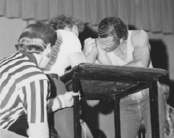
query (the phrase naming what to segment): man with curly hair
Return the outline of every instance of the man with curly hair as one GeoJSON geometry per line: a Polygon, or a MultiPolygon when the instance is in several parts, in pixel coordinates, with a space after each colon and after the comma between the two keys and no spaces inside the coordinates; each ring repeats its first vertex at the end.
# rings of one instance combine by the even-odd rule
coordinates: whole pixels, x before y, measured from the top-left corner
{"type": "MultiPolygon", "coordinates": [[[[52,58],[57,60],[50,62],[50,67],[44,72],[50,74],[56,74],[59,76],[63,75],[66,71],[75,66],[81,63],[85,63],[86,62],[86,58],[82,50],[82,47],[80,41],[78,37],[79,36],[79,32],[83,30],[83,23],[78,20],[72,17],[69,17],[64,15],[60,15],[60,16],[54,18],[50,20],[49,24],[51,24],[56,31],[59,38],[56,43],[57,47],[60,50],[54,50],[59,52],[56,52],[52,53],[54,57],[58,56],[56,57],[58,58],[52,58]]],[[[62,138],[70,138],[74,137],[73,109],[71,108],[67,108],[67,109],[60,111],[54,113],[54,118],[55,128],[58,132],[58,135],[62,138]]],[[[59,95],[61,93],[58,93],[63,91],[56,90],[59,95]]],[[[56,81],[54,85],[57,85],[56,81]]],[[[66,92],[66,89],[64,89],[64,92],[66,92]]],[[[57,88],[59,88],[58,85],[57,88]]]]}
{"type": "Polygon", "coordinates": [[[86,62],[86,57],[85,57],[83,52],[82,51],[82,47],[80,41],[78,37],[79,36],[79,32],[83,30],[83,23],[78,20],[72,17],[64,16],[66,15],[62,15],[55,18],[51,19],[52,20],[48,23],[51,24],[56,31],[59,38],[57,43],[59,48],[59,52],[54,53],[56,54],[59,53],[58,56],[57,60],[53,63],[54,65],[47,71],[49,72],[58,74],[59,76],[63,75],[66,71],[68,67],[73,67],[79,64],[80,63],[86,62]]]}

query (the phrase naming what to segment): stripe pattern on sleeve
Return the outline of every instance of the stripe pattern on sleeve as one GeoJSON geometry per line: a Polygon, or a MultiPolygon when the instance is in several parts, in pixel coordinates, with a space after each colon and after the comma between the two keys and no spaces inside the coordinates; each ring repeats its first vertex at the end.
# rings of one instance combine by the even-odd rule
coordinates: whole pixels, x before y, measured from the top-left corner
{"type": "Polygon", "coordinates": [[[32,62],[28,57],[21,53],[16,53],[16,54],[0,60],[0,128],[7,129],[17,120],[19,116],[23,114],[27,114],[28,122],[29,123],[36,123],[47,122],[47,113],[46,108],[47,104],[48,88],[48,80],[45,74],[37,67],[36,63],[32,62]]]}

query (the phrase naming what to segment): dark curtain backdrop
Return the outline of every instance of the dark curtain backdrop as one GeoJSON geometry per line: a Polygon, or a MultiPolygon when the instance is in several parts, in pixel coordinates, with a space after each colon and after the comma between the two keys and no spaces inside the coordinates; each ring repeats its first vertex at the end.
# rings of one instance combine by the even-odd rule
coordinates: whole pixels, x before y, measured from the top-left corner
{"type": "Polygon", "coordinates": [[[96,24],[103,18],[107,16],[117,16],[121,18],[124,22],[137,28],[141,28],[147,31],[155,32],[170,33],[174,33],[174,0],[0,0],[0,16],[10,18],[21,18],[25,20],[31,20],[29,19],[40,20],[47,20],[58,15],[63,14],[75,17],[81,20],[92,24],[96,24]]]}

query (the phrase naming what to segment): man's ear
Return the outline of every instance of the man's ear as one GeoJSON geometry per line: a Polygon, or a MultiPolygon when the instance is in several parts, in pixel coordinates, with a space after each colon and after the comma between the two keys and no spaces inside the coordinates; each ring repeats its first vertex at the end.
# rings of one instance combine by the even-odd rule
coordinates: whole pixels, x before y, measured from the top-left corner
{"type": "Polygon", "coordinates": [[[123,41],[123,38],[120,39],[120,44],[123,43],[124,39],[123,41]]]}
{"type": "Polygon", "coordinates": [[[128,41],[123,38],[120,39],[120,44],[123,44],[121,43],[128,41]]]}

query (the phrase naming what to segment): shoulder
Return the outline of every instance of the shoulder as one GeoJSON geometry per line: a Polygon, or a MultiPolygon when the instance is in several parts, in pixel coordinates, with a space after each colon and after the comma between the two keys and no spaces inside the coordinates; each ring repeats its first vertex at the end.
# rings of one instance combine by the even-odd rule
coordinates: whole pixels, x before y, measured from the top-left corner
{"type": "Polygon", "coordinates": [[[19,78],[21,81],[18,83],[17,83],[16,87],[18,88],[22,88],[20,87],[30,84],[31,82],[42,81],[48,81],[48,78],[45,73],[41,72],[43,71],[36,67],[32,67],[28,69],[30,70],[28,72],[26,69],[25,74],[26,75],[24,75],[19,78]]]}
{"type": "Polygon", "coordinates": [[[60,48],[62,52],[65,51],[66,51],[66,54],[74,52],[81,52],[81,47],[82,49],[81,43],[79,39],[74,33],[64,30],[60,30],[56,31],[61,35],[62,40],[62,44],[61,44],[60,48]]]}
{"type": "Polygon", "coordinates": [[[131,40],[133,45],[136,46],[143,46],[148,44],[149,42],[149,40],[148,33],[143,30],[134,30],[136,31],[132,31],[131,40]]]}
{"type": "Polygon", "coordinates": [[[133,32],[133,36],[136,37],[140,37],[145,36],[143,37],[148,37],[148,33],[146,31],[142,30],[134,30],[133,32]]]}
{"type": "Polygon", "coordinates": [[[48,80],[48,78],[46,74],[39,68],[36,67],[36,68],[32,70],[32,68],[30,74],[30,75],[28,79],[37,80],[48,80]]]}
{"type": "Polygon", "coordinates": [[[72,39],[70,40],[74,39],[79,40],[77,36],[72,32],[65,30],[57,30],[56,33],[57,31],[57,35],[62,35],[60,36],[64,39],[72,39]]]}
{"type": "Polygon", "coordinates": [[[67,47],[77,49],[75,48],[80,49],[81,49],[81,44],[79,39],[74,33],[64,30],[58,30],[57,33],[57,35],[61,35],[61,36],[63,43],[62,41],[62,46],[63,44],[65,48],[65,45],[67,47]]]}

